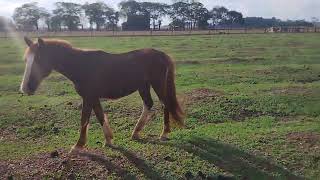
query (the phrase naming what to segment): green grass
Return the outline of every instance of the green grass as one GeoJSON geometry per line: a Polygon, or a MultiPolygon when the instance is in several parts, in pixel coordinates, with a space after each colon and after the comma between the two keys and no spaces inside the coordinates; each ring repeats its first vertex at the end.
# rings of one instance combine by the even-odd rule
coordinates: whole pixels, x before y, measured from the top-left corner
{"type": "MultiPolygon", "coordinates": [[[[94,117],[92,117],[89,135],[88,148],[104,152],[103,158],[91,153],[91,159],[100,166],[92,166],[90,171],[72,170],[76,177],[92,177],[87,174],[98,174],[104,168],[108,169],[107,176],[111,178],[174,179],[201,176],[201,173],[216,179],[227,177],[239,179],[288,179],[299,178],[315,179],[320,176],[320,49],[319,34],[269,34],[267,35],[234,35],[167,37],[134,37],[64,38],[77,47],[102,49],[109,52],[118,53],[140,48],[155,48],[166,52],[177,61],[177,87],[179,98],[183,103],[187,113],[185,129],[174,128],[169,142],[159,142],[157,138],[162,128],[162,115],[160,105],[155,96],[157,116],[148,123],[144,131],[142,141],[131,141],[130,136],[141,110],[141,100],[137,93],[115,101],[103,102],[104,109],[108,114],[114,133],[114,148],[102,148],[103,137],[101,128],[94,117]]],[[[80,113],[79,106],[81,99],[75,92],[71,83],[59,74],[54,73],[42,83],[35,96],[22,96],[18,91],[24,68],[22,53],[11,39],[0,39],[0,174],[2,163],[25,161],[60,148],[67,150],[75,143],[79,135],[80,113]]],[[[46,174],[46,178],[61,177],[67,172],[53,169],[46,174]]],[[[13,176],[25,176],[18,171],[13,176]]]]}

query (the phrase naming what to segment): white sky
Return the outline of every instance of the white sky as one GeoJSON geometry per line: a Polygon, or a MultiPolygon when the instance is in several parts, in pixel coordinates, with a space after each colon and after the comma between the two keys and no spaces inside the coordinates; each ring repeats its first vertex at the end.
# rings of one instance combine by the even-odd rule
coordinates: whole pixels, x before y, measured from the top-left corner
{"type": "MultiPolygon", "coordinates": [[[[217,5],[221,5],[225,6],[229,9],[236,10],[242,12],[246,18],[246,16],[256,16],[268,18],[273,17],[279,18],[284,20],[289,19],[295,20],[299,19],[303,19],[310,20],[312,16],[320,19],[320,0],[198,0],[201,2],[210,10],[213,7],[217,5]]],[[[0,0],[0,16],[11,17],[15,8],[23,4],[32,1],[28,0],[0,0]]],[[[52,10],[54,7],[54,2],[59,1],[80,3],[91,2],[96,2],[96,0],[34,0],[34,2],[38,2],[40,6],[44,7],[47,9],[52,10]]],[[[113,7],[118,10],[117,4],[122,0],[100,0],[113,7]]],[[[145,1],[156,2],[171,3],[171,0],[136,0],[139,1],[145,1]]]]}

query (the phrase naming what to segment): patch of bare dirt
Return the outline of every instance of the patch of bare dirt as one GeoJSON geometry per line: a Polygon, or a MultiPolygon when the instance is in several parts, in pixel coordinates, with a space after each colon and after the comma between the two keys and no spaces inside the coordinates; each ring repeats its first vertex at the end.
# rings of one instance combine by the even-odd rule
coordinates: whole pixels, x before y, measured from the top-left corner
{"type": "Polygon", "coordinates": [[[285,123],[288,122],[296,121],[296,120],[300,118],[296,116],[282,116],[284,117],[279,117],[278,120],[285,123]]]}
{"type": "MultiPolygon", "coordinates": [[[[217,58],[212,58],[199,61],[197,60],[182,60],[176,61],[176,64],[179,65],[191,65],[216,64],[233,64],[250,63],[255,63],[263,61],[267,60],[266,59],[262,57],[244,58],[233,57],[229,58],[219,57],[215,57],[217,58]]],[[[258,74],[259,73],[263,71],[267,71],[271,72],[269,74],[273,71],[270,70],[257,70],[258,74]]]]}
{"type": "Polygon", "coordinates": [[[201,61],[197,60],[188,60],[188,59],[176,61],[176,64],[181,65],[193,65],[208,64],[218,64],[225,63],[223,62],[227,60],[224,58],[211,58],[209,59],[202,59],[201,61]]]}
{"type": "Polygon", "coordinates": [[[315,132],[291,132],[293,133],[288,133],[286,136],[287,140],[296,145],[302,149],[306,151],[315,151],[320,152],[320,134],[315,132]]]}
{"type": "Polygon", "coordinates": [[[264,53],[266,49],[264,48],[259,47],[257,48],[245,48],[239,49],[241,50],[236,53],[239,55],[247,55],[254,56],[258,56],[263,54],[263,51],[264,53]]]}
{"type": "Polygon", "coordinates": [[[245,118],[258,117],[264,115],[262,112],[250,110],[244,108],[240,108],[237,113],[233,114],[231,118],[236,121],[241,121],[247,119],[245,118]]]}
{"type": "Polygon", "coordinates": [[[255,48],[242,48],[243,50],[248,51],[264,51],[267,49],[263,47],[257,47],[255,48]]]}
{"type": "Polygon", "coordinates": [[[311,83],[315,82],[320,81],[320,75],[317,76],[319,77],[312,77],[304,79],[302,79],[294,80],[297,82],[305,84],[307,83],[311,83]]]}
{"type": "Polygon", "coordinates": [[[195,89],[187,93],[186,92],[187,100],[190,103],[197,101],[207,101],[211,99],[216,97],[221,96],[224,94],[223,92],[210,89],[206,88],[197,88],[199,89],[195,89]]]}
{"type": "MultiPolygon", "coordinates": [[[[226,113],[224,115],[231,119],[235,120],[236,121],[240,121],[244,120],[249,117],[258,117],[265,114],[262,112],[257,111],[248,109],[247,108],[240,105],[232,102],[224,96],[224,92],[211,89],[203,88],[198,88],[200,89],[195,89],[187,93],[186,94],[186,105],[191,105],[191,107],[194,103],[198,104],[205,103],[214,103],[222,105],[226,113]]],[[[203,120],[201,119],[206,119],[206,114],[202,114],[201,116],[196,115],[196,117],[200,120],[205,122],[207,120],[203,120]]]]}
{"type": "Polygon", "coordinates": [[[302,42],[289,42],[287,45],[290,47],[303,47],[306,45],[302,42]]]}
{"type": "Polygon", "coordinates": [[[197,64],[201,64],[200,61],[194,60],[184,60],[182,61],[177,61],[176,64],[190,64],[194,65],[197,64]]]}
{"type": "Polygon", "coordinates": [[[12,127],[2,128],[0,130],[0,140],[4,139],[9,140],[13,140],[17,139],[16,129],[18,129],[14,126],[10,126],[12,127]]]}
{"type": "Polygon", "coordinates": [[[217,61],[223,63],[237,64],[244,63],[248,61],[248,59],[240,58],[229,58],[221,61],[217,61]]]}
{"type": "Polygon", "coordinates": [[[266,59],[262,57],[246,58],[242,58],[232,57],[234,58],[220,59],[219,61],[219,59],[215,62],[220,63],[236,64],[247,63],[255,63],[263,61],[267,60],[266,59]]]}
{"type": "Polygon", "coordinates": [[[257,68],[256,73],[264,75],[267,75],[272,74],[272,71],[268,69],[258,69],[257,68]]]}
{"type": "Polygon", "coordinates": [[[108,158],[101,152],[97,150],[83,151],[77,155],[69,156],[67,150],[58,150],[50,153],[42,153],[23,160],[18,160],[2,162],[0,160],[0,173],[2,178],[12,179],[41,179],[45,178],[66,179],[75,179],[79,178],[88,179],[102,179],[106,178],[110,174],[114,173],[118,176],[124,178],[132,176],[129,172],[122,167],[124,163],[120,160],[108,158]]]}
{"type": "Polygon", "coordinates": [[[313,92],[309,89],[305,87],[294,86],[294,87],[277,88],[273,88],[271,89],[271,93],[277,95],[306,95],[311,93],[313,92]]]}

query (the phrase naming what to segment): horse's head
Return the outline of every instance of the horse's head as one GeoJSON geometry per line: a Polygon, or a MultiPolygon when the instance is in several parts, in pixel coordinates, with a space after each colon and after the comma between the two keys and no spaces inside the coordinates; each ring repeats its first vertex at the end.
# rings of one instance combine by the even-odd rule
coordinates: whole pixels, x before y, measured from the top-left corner
{"type": "Polygon", "coordinates": [[[26,37],[24,39],[26,43],[28,46],[26,50],[24,57],[26,63],[25,70],[23,78],[20,89],[20,91],[26,94],[30,95],[34,94],[34,93],[43,79],[49,75],[52,70],[52,67],[47,59],[46,55],[45,54],[45,42],[40,38],[38,38],[38,42],[34,42],[26,37]]]}

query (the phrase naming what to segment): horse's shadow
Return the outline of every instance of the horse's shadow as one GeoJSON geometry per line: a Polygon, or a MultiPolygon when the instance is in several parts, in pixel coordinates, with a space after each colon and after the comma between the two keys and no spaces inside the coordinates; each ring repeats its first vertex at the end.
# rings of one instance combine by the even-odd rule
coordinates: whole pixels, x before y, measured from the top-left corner
{"type": "MultiPolygon", "coordinates": [[[[224,171],[233,174],[235,179],[303,179],[302,177],[295,175],[291,172],[283,167],[272,162],[262,157],[256,156],[230,145],[219,142],[217,140],[208,138],[195,137],[188,140],[189,141],[179,142],[174,141],[164,142],[150,138],[145,139],[138,141],[141,143],[155,144],[165,146],[169,146],[186,151],[208,162],[224,171]]],[[[113,146],[112,149],[121,153],[148,179],[165,179],[160,172],[151,167],[146,161],[140,158],[133,152],[122,147],[117,146],[113,146]]],[[[102,155],[98,155],[88,152],[79,155],[90,157],[89,158],[93,161],[97,162],[113,172],[123,179],[137,179],[137,177],[126,170],[118,166],[111,163],[111,161],[102,155]]],[[[208,179],[234,179],[218,175],[208,177],[208,179]]]]}
{"type": "MultiPolygon", "coordinates": [[[[146,163],[146,161],[140,158],[133,152],[122,147],[118,146],[111,146],[112,149],[119,152],[125,156],[140,172],[144,174],[144,176],[148,179],[155,179],[155,180],[159,179],[163,179],[160,173],[154,170],[151,166],[146,163]]],[[[77,154],[81,156],[89,158],[91,160],[96,162],[100,164],[110,171],[115,173],[118,177],[121,177],[121,179],[137,179],[137,177],[133,174],[117,165],[113,164],[108,158],[103,155],[98,155],[92,152],[87,151],[85,152],[81,152],[77,154]]]]}
{"type": "Polygon", "coordinates": [[[163,179],[160,173],[156,171],[142,159],[140,158],[134,153],[122,147],[117,146],[113,146],[112,149],[120,152],[125,156],[126,156],[129,161],[133,164],[134,164],[136,168],[137,168],[144,174],[146,178],[151,179],[163,179]]]}
{"type": "Polygon", "coordinates": [[[121,177],[121,179],[136,179],[136,177],[128,171],[117,165],[111,162],[112,161],[103,155],[99,155],[93,152],[87,151],[82,151],[84,152],[79,152],[77,155],[88,158],[89,159],[103,166],[109,171],[114,173],[119,177],[121,177]]]}
{"type": "MultiPolygon", "coordinates": [[[[161,142],[156,140],[148,139],[141,140],[140,142],[145,143],[149,143],[174,147],[180,149],[182,149],[200,158],[229,173],[233,174],[235,179],[303,179],[303,178],[294,174],[285,168],[270,161],[262,157],[259,157],[252,154],[239,149],[233,146],[219,142],[215,139],[198,137],[194,137],[189,140],[185,142],[174,143],[169,141],[170,142],[161,142]]],[[[213,179],[224,179],[224,176],[214,176],[213,179]]]]}

